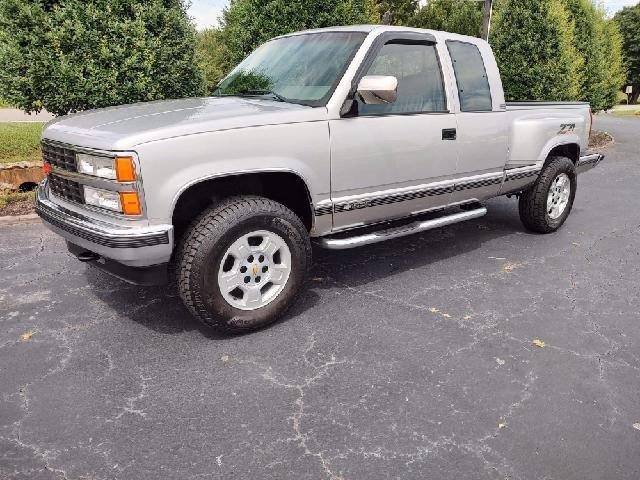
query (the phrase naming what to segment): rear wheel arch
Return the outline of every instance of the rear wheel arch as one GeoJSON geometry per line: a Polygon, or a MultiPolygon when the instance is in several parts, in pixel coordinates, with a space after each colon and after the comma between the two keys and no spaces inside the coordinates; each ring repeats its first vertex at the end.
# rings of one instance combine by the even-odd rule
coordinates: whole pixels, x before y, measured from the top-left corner
{"type": "Polygon", "coordinates": [[[567,143],[554,146],[549,152],[546,157],[545,165],[551,161],[556,157],[564,157],[568,158],[576,165],[579,159],[580,155],[580,146],[576,143],[567,143]]]}

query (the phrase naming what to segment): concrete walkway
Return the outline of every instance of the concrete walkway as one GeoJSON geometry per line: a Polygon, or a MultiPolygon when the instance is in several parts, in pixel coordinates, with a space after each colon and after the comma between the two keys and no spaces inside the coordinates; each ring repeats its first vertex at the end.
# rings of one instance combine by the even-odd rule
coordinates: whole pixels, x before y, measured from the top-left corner
{"type": "Polygon", "coordinates": [[[37,114],[27,114],[19,109],[7,108],[0,108],[0,122],[46,122],[54,118],[54,115],[46,111],[42,111],[37,114]]]}

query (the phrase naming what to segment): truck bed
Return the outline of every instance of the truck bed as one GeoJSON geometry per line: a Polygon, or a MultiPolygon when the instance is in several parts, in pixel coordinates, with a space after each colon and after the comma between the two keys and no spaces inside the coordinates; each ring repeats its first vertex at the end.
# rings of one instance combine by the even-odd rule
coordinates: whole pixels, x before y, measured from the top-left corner
{"type": "Polygon", "coordinates": [[[511,102],[506,102],[506,110],[526,110],[546,108],[557,109],[572,109],[589,108],[589,103],[585,102],[570,101],[566,102],[556,101],[515,101],[511,102]]]}

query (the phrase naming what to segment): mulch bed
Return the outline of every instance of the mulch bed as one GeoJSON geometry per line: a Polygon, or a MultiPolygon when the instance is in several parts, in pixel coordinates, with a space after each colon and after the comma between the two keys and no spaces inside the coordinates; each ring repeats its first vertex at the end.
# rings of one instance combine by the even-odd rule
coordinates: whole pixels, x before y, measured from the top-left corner
{"type": "Polygon", "coordinates": [[[0,217],[5,216],[14,216],[30,214],[35,212],[35,208],[33,200],[21,200],[23,201],[14,202],[0,208],[0,217]]]}
{"type": "Polygon", "coordinates": [[[602,149],[608,146],[613,143],[614,139],[611,135],[603,131],[593,130],[590,137],[589,144],[589,149],[592,150],[602,149]]]}

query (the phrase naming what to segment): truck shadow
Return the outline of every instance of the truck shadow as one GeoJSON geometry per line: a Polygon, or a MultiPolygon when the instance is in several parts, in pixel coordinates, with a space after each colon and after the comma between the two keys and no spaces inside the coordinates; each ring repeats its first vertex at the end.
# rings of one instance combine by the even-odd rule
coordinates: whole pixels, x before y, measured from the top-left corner
{"type": "MultiPolygon", "coordinates": [[[[337,284],[354,287],[363,286],[394,274],[417,269],[428,269],[431,264],[449,260],[478,249],[486,242],[499,238],[526,233],[520,221],[515,201],[501,198],[487,202],[488,212],[486,216],[476,220],[469,221],[398,239],[350,250],[335,251],[327,250],[318,247],[314,248],[314,266],[311,278],[312,285],[321,288],[331,288],[337,284]]],[[[455,283],[456,278],[450,280],[455,283]]]]}
{"type": "MultiPolygon", "coordinates": [[[[387,242],[345,251],[332,251],[314,247],[314,265],[311,272],[308,287],[300,296],[299,300],[279,322],[287,322],[312,309],[321,302],[321,290],[341,286],[358,287],[407,270],[428,268],[430,264],[445,261],[480,248],[484,242],[524,232],[514,202],[503,199],[496,199],[489,202],[489,213],[483,218],[387,242]]],[[[103,301],[120,316],[131,320],[159,333],[166,334],[177,334],[197,330],[208,338],[223,340],[232,336],[217,333],[196,321],[182,303],[174,287],[137,287],[113,278],[97,269],[88,267],[85,274],[94,294],[103,301]]]]}

